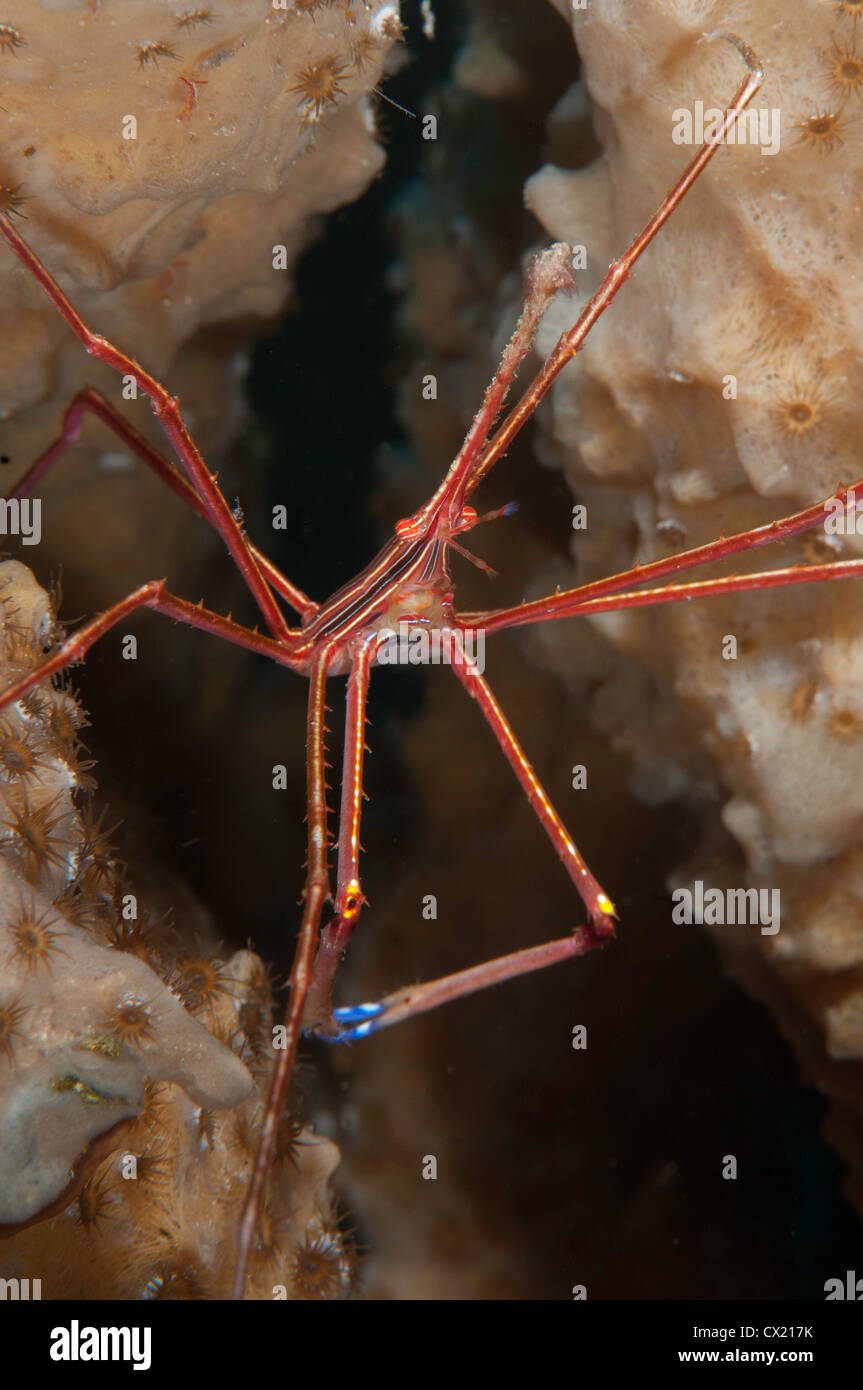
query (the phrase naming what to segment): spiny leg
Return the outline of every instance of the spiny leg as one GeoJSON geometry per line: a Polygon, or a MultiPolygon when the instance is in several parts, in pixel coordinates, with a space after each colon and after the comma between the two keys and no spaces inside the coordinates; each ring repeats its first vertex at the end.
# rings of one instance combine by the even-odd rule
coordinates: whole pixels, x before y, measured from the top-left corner
{"type": "Polygon", "coordinates": [[[297,1053],[323,907],[330,894],[328,866],[328,844],[325,767],[325,686],[335,644],[329,642],[316,653],[311,667],[307,727],[308,854],[303,916],[290,978],[290,997],[285,1019],[285,1037],[274,1067],[257,1154],[238,1234],[238,1252],[233,1295],[238,1299],[243,1297],[246,1273],[258,1223],[267,1177],[273,1162],[278,1128],[297,1053]]]}
{"type": "Polygon", "coordinates": [[[146,583],[93,619],[82,625],[72,636],[61,642],[55,651],[31,671],[0,693],[0,710],[19,699],[33,687],[82,659],[94,644],[126,617],[145,607],[244,648],[269,657],[282,665],[293,666],[289,650],[274,639],[245,628],[204,608],[181,599],[170,593],[164,580],[154,580],[146,583]]]}
{"type": "Polygon", "coordinates": [[[336,1009],[332,1012],[340,1031],[330,1041],[341,1042],[354,1041],[429,1011],[453,1000],[517,977],[586,954],[605,941],[582,926],[566,937],[500,957],[451,975],[396,991],[378,1002],[336,1009]]]}
{"type": "MultiPolygon", "coordinates": [[[[120,413],[101,393],[93,388],[85,387],[77,393],[63,415],[61,433],[26,471],[7,495],[10,499],[30,495],[36,485],[65,451],[79,440],[84,412],[88,410],[105,424],[179,497],[210,523],[208,511],[195,489],[120,413]]],[[[249,549],[269,585],[304,618],[313,617],[319,607],[287,579],[272,562],[250,543],[249,549]]]]}
{"type": "MultiPolygon", "coordinates": [[[[646,590],[638,590],[582,601],[565,612],[553,612],[544,616],[550,619],[573,617],[707,597],[859,577],[863,577],[863,558],[816,565],[798,565],[789,568],[723,577],[646,590]]],[[[507,626],[520,626],[520,609],[515,609],[507,626]]],[[[525,618],[526,623],[545,620],[542,615],[525,618]]]]}
{"type": "MultiPolygon", "coordinates": [[[[863,502],[863,479],[849,488],[841,487],[832,496],[788,516],[761,526],[643,565],[638,565],[612,576],[506,609],[459,615],[459,622],[468,629],[482,628],[486,634],[508,628],[591,611],[612,611],[616,605],[610,602],[599,605],[597,601],[661,578],[781,541],[823,525],[828,512],[844,509],[850,517],[863,502]]],[[[809,577],[779,579],[776,584],[811,582],[853,575],[854,560],[820,565],[790,567],[772,572],[786,577],[799,572],[809,577]],[[835,568],[838,574],[831,576],[830,571],[835,568]]],[[[770,571],[758,575],[730,576],[740,588],[770,587],[767,577],[770,571]]],[[[721,588],[701,589],[698,582],[672,587],[678,597],[694,596],[698,593],[723,592],[721,588]]],[[[637,601],[632,597],[616,607],[637,606],[637,601]]],[[[725,581],[706,581],[712,585],[725,581]]]]}
{"type": "Polygon", "coordinates": [[[290,629],[260,569],[247,540],[187,429],[179,408],[179,402],[132,358],[89,329],[60,287],[5,215],[0,215],[0,232],[21,262],[52,301],[88,353],[123,375],[131,376],[151,401],[156,415],[200,499],[209,520],[226,545],[272,633],[279,638],[290,638],[290,629]]]}
{"type": "Polygon", "coordinates": [[[58,673],[66,667],[81,660],[89,649],[103,636],[127,616],[143,607],[150,607],[161,598],[165,590],[165,580],[157,580],[145,583],[103,613],[82,626],[77,633],[60,644],[56,651],[25,676],[16,681],[0,693],[0,710],[18,700],[34,686],[58,673]]]}
{"type": "Polygon", "coordinates": [[[453,654],[452,669],[467,691],[478,703],[526,795],[531,806],[549,837],[588,911],[590,931],[600,939],[611,935],[614,906],[589,869],[548,797],[503,713],[493,693],[459,639],[459,651],[453,654]]]}
{"type": "Polygon", "coordinates": [[[365,745],[366,708],[371,669],[379,637],[376,633],[362,639],[352,651],[352,664],[347,687],[346,718],[339,827],[337,883],[334,917],[322,931],[306,1007],[305,1026],[319,1028],[323,1034],[331,1029],[333,1016],[331,1002],[332,985],[342,955],[350,940],[366,900],[362,892],[359,873],[360,834],[363,794],[362,786],[365,745]]]}

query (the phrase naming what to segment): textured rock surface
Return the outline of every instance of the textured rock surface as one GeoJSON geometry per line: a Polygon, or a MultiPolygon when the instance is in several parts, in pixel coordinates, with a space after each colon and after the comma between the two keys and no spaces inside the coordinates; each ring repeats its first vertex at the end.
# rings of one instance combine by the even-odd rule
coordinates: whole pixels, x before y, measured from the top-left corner
{"type": "MultiPolygon", "coordinates": [[[[0,1240],[0,1266],[5,1277],[41,1277],[44,1297],[226,1297],[230,1291],[237,1224],[254,1155],[271,1064],[269,983],[259,957],[242,950],[223,961],[159,923],[114,859],[106,834],[94,819],[76,731],[84,717],[71,695],[44,683],[3,713],[0,742],[0,1228],[42,1220],[0,1240]]],[[[261,1234],[251,1267],[250,1294],[270,1299],[279,1285],[287,1297],[341,1297],[350,1289],[350,1262],[333,1218],[327,1184],[338,1157],[336,1148],[285,1116],[261,1234]]],[[[0,565],[3,685],[27,670],[54,639],[51,602],[24,566],[12,560],[0,565]]]]}
{"type": "MultiPolygon", "coordinates": [[[[553,160],[527,183],[527,202],[549,235],[588,248],[582,298],[639,229],[686,161],[687,148],[671,140],[677,111],[725,104],[741,78],[739,55],[704,31],[731,30],[743,35],[766,62],[767,80],[754,105],[781,114],[781,144],[773,155],[745,143],[722,150],[555,389],[543,425],[547,458],[560,465],[589,515],[588,533],[574,545],[577,578],[585,580],[786,514],[859,475],[861,340],[859,119],[863,74],[853,6],[800,3],[790,24],[785,6],[762,3],[626,5],[600,0],[572,19],[587,84],[564,97],[550,121],[553,160]],[[585,170],[566,167],[566,151],[591,119],[604,153],[585,170]]],[[[787,1002],[780,1010],[820,1080],[861,1112],[861,908],[861,641],[856,620],[857,587],[850,584],[687,604],[597,621],[593,635],[538,631],[532,643],[579,688],[598,680],[595,718],[634,762],[633,786],[656,804],[684,794],[704,814],[705,848],[675,881],[780,887],[783,925],[775,937],[744,927],[716,928],[724,946],[757,991],[787,1002]],[[723,638],[737,637],[737,660],[723,660],[723,638]]],[[[734,564],[736,570],[858,555],[859,539],[818,533],[734,564]]],[[[578,306],[560,301],[546,318],[542,342],[547,350],[578,306]]],[[[843,1148],[853,1162],[860,1158],[846,1126],[843,1148]]]]}
{"type": "MultiPolygon", "coordinates": [[[[249,326],[278,314],[288,299],[294,263],[324,214],[359,195],[382,166],[370,96],[398,34],[397,5],[293,5],[278,9],[257,0],[233,0],[229,6],[185,6],[169,0],[113,0],[105,4],[10,0],[1,18],[8,31],[0,46],[0,207],[23,219],[18,224],[90,325],[128,350],[181,396],[190,428],[207,454],[217,460],[240,417],[237,346],[249,336],[249,326]]],[[[81,384],[95,385],[121,404],[119,378],[90,360],[39,289],[5,249],[0,255],[0,453],[11,481],[57,434],[63,410],[81,384]]],[[[46,547],[59,560],[58,531],[64,530],[64,565],[79,570],[72,538],[102,533],[107,565],[122,584],[142,525],[143,469],[104,427],[87,421],[81,445],[42,486],[53,509],[47,518],[46,547]]],[[[148,553],[159,574],[173,562],[189,531],[188,518],[160,498],[148,516],[148,553]]],[[[147,403],[122,401],[123,410],[163,451],[167,447],[147,403]]]]}
{"type": "MultiPolygon", "coordinates": [[[[159,372],[200,325],[277,312],[286,297],[286,277],[273,274],[272,246],[285,243],[289,266],[306,238],[309,218],[357,195],[381,165],[367,93],[379,78],[390,40],[364,6],[300,12],[240,0],[221,11],[183,6],[117,0],[96,10],[84,0],[76,5],[9,4],[3,17],[21,36],[20,46],[0,51],[4,117],[2,182],[20,198],[34,246],[72,295],[80,312],[119,336],[134,323],[136,354],[159,372]],[[124,138],[130,116],[135,122],[135,138],[124,138]],[[198,85],[195,101],[183,79],[198,85]]],[[[0,370],[4,415],[41,401],[81,378],[77,348],[22,271],[5,277],[4,322],[16,321],[15,333],[4,331],[0,370]]]]}

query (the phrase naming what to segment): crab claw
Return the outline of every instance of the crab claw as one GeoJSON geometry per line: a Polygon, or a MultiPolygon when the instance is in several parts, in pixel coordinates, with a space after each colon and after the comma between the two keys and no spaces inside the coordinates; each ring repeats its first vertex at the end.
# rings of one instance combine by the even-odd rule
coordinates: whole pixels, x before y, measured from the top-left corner
{"type": "Polygon", "coordinates": [[[368,1003],[349,1007],[333,1009],[333,1017],[338,1029],[337,1033],[325,1036],[325,1040],[335,1043],[346,1042],[360,1039],[375,1031],[377,1021],[387,1010],[387,1003],[368,1003]]]}

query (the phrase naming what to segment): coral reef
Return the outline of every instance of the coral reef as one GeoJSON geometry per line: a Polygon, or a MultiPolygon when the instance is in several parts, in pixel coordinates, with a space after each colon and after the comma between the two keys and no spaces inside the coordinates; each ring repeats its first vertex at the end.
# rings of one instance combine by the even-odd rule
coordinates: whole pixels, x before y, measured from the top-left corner
{"type": "MultiPolygon", "coordinates": [[[[153,917],[147,898],[123,873],[91,803],[90,784],[77,734],[85,716],[72,695],[45,682],[4,713],[0,735],[0,1180],[0,1260],[5,1277],[41,1277],[44,1297],[224,1297],[230,1292],[237,1225],[256,1146],[272,1058],[270,986],[261,960],[248,950],[222,960],[153,917]]],[[[351,1290],[350,1258],[333,1216],[327,1185],[338,1150],[286,1113],[250,1280],[251,1297],[340,1298],[351,1290]]],[[[56,636],[50,599],[23,564],[0,563],[3,685],[31,669],[56,636]]]]}
{"type": "MultiPolygon", "coordinates": [[[[61,5],[11,0],[2,15],[11,39],[0,48],[0,209],[25,219],[28,238],[88,322],[126,347],[179,394],[198,442],[212,460],[221,454],[243,415],[238,383],[244,363],[237,353],[255,324],[280,313],[289,297],[294,264],[326,213],[361,194],[383,164],[370,97],[396,40],[394,5],[279,6],[247,0],[211,7],[184,6],[169,0],[117,0],[95,7],[87,0],[61,5]]],[[[120,404],[121,382],[86,356],[31,277],[4,255],[0,292],[0,461],[12,482],[57,433],[63,409],[83,384],[95,385],[120,404]]],[[[69,538],[91,535],[110,508],[115,523],[104,538],[107,564],[121,584],[129,574],[146,488],[142,466],[100,425],[86,421],[82,445],[42,487],[48,506],[46,549],[59,560],[58,534],[65,534],[63,562],[83,584],[85,570],[69,538]],[[95,462],[100,470],[100,488],[89,488],[95,462]]],[[[148,511],[149,554],[161,574],[196,534],[184,513],[161,505],[148,511]]],[[[165,444],[147,404],[122,399],[123,411],[162,449],[165,444]]]]}
{"type": "MultiPolygon", "coordinates": [[[[745,36],[767,65],[758,134],[728,145],[673,218],[616,305],[556,387],[542,427],[545,459],[560,466],[589,516],[588,532],[573,545],[577,579],[585,580],[767,521],[827,495],[859,474],[861,303],[855,267],[860,253],[859,111],[863,66],[854,16],[842,4],[799,3],[789,25],[786,6],[735,0],[699,5],[592,3],[583,14],[560,1],[556,7],[571,22],[585,70],[584,84],[566,95],[550,117],[551,161],[527,182],[526,200],[548,234],[588,250],[578,303],[558,301],[547,317],[540,340],[546,350],[673,182],[688,150],[672,137],[683,113],[723,105],[740,79],[734,48],[704,34],[727,29],[745,36]],[[570,152],[592,120],[603,154],[586,168],[570,168],[570,152]]],[[[860,1205],[859,1128],[863,1104],[861,866],[861,646],[852,587],[826,585],[617,615],[594,623],[592,633],[539,631],[530,642],[577,689],[600,686],[592,701],[595,720],[633,761],[634,789],[657,806],[684,795],[705,823],[705,843],[673,881],[779,888],[782,929],[774,936],[741,926],[714,929],[728,960],[757,992],[772,999],[815,1075],[857,1120],[832,1129],[856,1173],[851,1189],[860,1205]],[[727,634],[737,638],[736,660],[722,653],[727,634]]],[[[736,570],[859,555],[859,537],[818,533],[735,562],[736,570]]]]}

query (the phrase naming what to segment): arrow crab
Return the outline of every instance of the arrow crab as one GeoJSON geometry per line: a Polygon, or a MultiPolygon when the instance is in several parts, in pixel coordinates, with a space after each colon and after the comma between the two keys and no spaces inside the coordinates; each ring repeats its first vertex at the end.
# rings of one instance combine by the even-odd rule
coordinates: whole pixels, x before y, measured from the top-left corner
{"type": "Polygon", "coordinates": [[[522,314],[461,448],[430,500],[396,524],[392,538],[358,576],[320,604],[301,591],[252,543],[239,514],[225,499],[183,420],[178,400],[129,354],[91,329],[11,220],[12,207],[0,216],[0,236],[48,297],[88,353],[134,383],[148,398],[176,458],[164,458],[98,391],[84,388],[67,408],[59,436],[21,478],[9,499],[23,499],[78,436],[86,412],[98,418],[221,538],[259,611],[265,633],[173,594],[164,578],[148,580],[57,643],[41,664],[0,695],[0,710],[85,656],[95,643],[135,610],[147,609],[269,659],[309,681],[306,739],[308,855],[304,900],[284,1022],[275,1035],[276,1064],[238,1240],[235,1295],[241,1297],[288,1087],[304,1032],[338,1041],[357,1040],[493,984],[586,954],[612,940],[617,915],[611,898],[594,876],[551,802],[480,667],[478,642],[500,631],[560,619],[783,586],[831,581],[863,574],[861,560],[818,563],[698,580],[679,578],[685,571],[780,541],[823,524],[826,507],[854,510],[855,489],[843,490],[790,516],[567,591],[498,610],[464,613],[456,607],[450,557],[467,533],[510,512],[508,506],[480,515],[470,499],[540,404],[554,380],[581,347],[597,319],[608,310],[642,255],[708,164],[763,81],[757,56],[736,36],[724,35],[738,48],[748,70],[731,103],[640,234],[609,270],[572,328],[565,332],[530,385],[499,421],[510,390],[552,297],[572,286],[571,249],[559,243],[537,256],[528,272],[522,314]],[[382,1000],[350,1006],[333,1003],[333,981],[365,906],[359,866],[367,697],[375,666],[391,660],[395,633],[419,662],[431,643],[478,706],[584,905],[586,919],[558,938],[389,995],[382,1000]],[[347,676],[346,716],[335,882],[331,878],[326,780],[325,714],[328,679],[347,676]]]}

